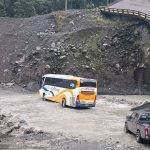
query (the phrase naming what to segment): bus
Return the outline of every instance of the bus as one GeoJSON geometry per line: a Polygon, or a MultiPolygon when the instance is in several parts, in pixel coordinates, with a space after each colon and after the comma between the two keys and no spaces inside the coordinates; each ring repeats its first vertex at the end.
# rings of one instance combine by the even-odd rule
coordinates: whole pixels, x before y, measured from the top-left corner
{"type": "Polygon", "coordinates": [[[48,100],[56,102],[61,103],[62,107],[70,106],[71,107],[75,107],[79,108],[80,107],[84,108],[95,107],[96,103],[97,93],[97,81],[94,79],[89,79],[85,78],[77,77],[70,75],[51,74],[45,74],[41,79],[39,83],[40,89],[39,88],[39,93],[43,100],[48,100]]]}

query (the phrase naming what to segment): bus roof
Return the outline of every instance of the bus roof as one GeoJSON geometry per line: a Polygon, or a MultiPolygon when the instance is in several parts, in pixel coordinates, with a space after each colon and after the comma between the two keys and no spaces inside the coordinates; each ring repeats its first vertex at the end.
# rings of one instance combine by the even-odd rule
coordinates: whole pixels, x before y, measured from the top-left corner
{"type": "Polygon", "coordinates": [[[94,79],[90,79],[86,78],[78,77],[72,75],[68,75],[56,74],[47,74],[42,77],[56,78],[67,79],[77,78],[75,79],[82,79],[83,81],[86,80],[84,81],[88,80],[89,82],[89,80],[93,82],[95,81],[96,83],[96,80],[94,79]]]}
{"type": "Polygon", "coordinates": [[[57,78],[69,79],[74,76],[69,75],[65,75],[57,74],[47,74],[42,77],[44,77],[57,78]]]}

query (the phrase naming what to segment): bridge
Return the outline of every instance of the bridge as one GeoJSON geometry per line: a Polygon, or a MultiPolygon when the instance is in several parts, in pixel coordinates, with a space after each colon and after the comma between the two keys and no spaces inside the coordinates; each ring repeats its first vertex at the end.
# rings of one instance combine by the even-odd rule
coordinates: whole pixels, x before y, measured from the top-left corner
{"type": "Polygon", "coordinates": [[[146,21],[150,22],[150,0],[123,0],[119,1],[119,2],[107,7],[104,7],[100,8],[100,9],[103,15],[104,14],[111,14],[118,15],[129,16],[133,16],[143,20],[146,21]]]}

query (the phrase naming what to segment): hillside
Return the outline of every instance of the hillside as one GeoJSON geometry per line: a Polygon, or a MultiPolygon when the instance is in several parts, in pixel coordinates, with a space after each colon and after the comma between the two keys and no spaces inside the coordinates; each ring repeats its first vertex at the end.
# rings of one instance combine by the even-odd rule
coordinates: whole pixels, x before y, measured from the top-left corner
{"type": "Polygon", "coordinates": [[[32,88],[42,75],[46,73],[54,73],[71,74],[79,76],[94,78],[98,79],[99,83],[99,92],[112,94],[123,94],[150,93],[150,81],[149,77],[150,69],[150,40],[149,27],[147,27],[143,24],[136,22],[115,22],[102,17],[96,10],[92,11],[81,10],[79,11],[57,12],[46,15],[22,19],[0,18],[0,53],[1,51],[0,60],[0,82],[14,82],[28,88],[32,88]]]}

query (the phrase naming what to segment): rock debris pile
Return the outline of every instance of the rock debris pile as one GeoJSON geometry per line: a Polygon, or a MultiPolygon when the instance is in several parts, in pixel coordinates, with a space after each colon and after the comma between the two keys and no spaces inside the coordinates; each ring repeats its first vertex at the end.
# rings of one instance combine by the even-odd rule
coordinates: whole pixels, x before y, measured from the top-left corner
{"type": "Polygon", "coordinates": [[[148,28],[142,24],[129,22],[113,21],[102,17],[97,10],[81,10],[77,11],[57,12],[51,14],[22,19],[16,19],[2,18],[0,21],[0,30],[1,34],[0,39],[0,49],[1,53],[0,60],[1,65],[0,68],[0,82],[8,83],[7,82],[20,84],[25,87],[32,89],[38,85],[35,85],[41,76],[47,73],[71,74],[91,78],[96,78],[100,84],[99,91],[100,93],[126,94],[149,93],[150,89],[150,82],[149,78],[150,68],[150,55],[149,51],[150,47],[149,42],[150,36],[148,28]]]}

